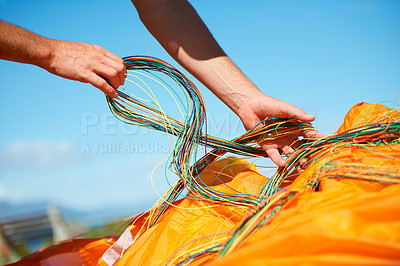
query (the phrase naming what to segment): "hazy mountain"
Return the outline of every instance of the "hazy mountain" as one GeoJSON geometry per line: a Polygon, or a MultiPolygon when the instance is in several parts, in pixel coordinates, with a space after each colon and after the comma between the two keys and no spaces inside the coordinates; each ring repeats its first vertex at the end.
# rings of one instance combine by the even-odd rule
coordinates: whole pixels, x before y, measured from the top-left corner
{"type": "MultiPolygon", "coordinates": [[[[91,227],[100,226],[111,221],[131,216],[141,212],[145,211],[152,206],[153,202],[148,202],[140,205],[106,206],[88,211],[84,211],[66,207],[65,206],[55,205],[60,209],[63,219],[68,222],[81,223],[91,227]]],[[[38,215],[46,213],[48,206],[54,206],[54,204],[44,201],[21,204],[15,204],[4,201],[0,201],[0,221],[38,215]]]]}

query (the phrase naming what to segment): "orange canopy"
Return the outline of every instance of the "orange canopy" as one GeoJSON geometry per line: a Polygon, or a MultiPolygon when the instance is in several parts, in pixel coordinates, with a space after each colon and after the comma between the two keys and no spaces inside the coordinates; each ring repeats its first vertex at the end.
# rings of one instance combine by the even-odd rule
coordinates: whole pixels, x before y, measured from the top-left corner
{"type": "MultiPolygon", "coordinates": [[[[387,172],[400,178],[400,143],[366,148],[362,146],[342,146],[334,149],[302,173],[286,188],[299,191],[300,195],[282,208],[269,223],[260,227],[242,244],[229,253],[217,259],[216,256],[205,256],[193,264],[230,265],[335,265],[339,264],[352,265],[400,265],[400,185],[389,185],[366,180],[349,178],[356,165],[360,169],[377,174],[387,172]],[[304,189],[308,182],[317,176],[321,179],[317,191],[304,189]]],[[[248,208],[217,205],[191,199],[189,196],[174,203],[156,225],[145,231],[141,231],[141,227],[147,218],[146,214],[138,218],[134,224],[118,239],[100,239],[96,240],[76,239],[41,250],[20,261],[16,265],[64,262],[68,265],[112,265],[148,265],[175,264],[182,261],[181,255],[191,254],[214,244],[225,243],[246,215],[248,208]]],[[[213,171],[220,172],[229,187],[222,184],[215,184],[212,189],[229,192],[233,189],[245,193],[257,194],[268,179],[257,172],[255,166],[234,158],[226,158],[212,164],[213,171]]],[[[350,110],[338,132],[342,132],[362,124],[385,120],[399,121],[399,115],[395,110],[376,104],[359,103],[350,110]]],[[[210,186],[215,178],[206,169],[200,177],[210,186]]]]}

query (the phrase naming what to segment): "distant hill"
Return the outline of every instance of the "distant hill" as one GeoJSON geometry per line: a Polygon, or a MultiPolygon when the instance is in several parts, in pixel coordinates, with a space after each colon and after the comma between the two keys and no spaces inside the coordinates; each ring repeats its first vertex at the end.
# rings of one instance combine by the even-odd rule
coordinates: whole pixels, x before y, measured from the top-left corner
{"type": "Polygon", "coordinates": [[[30,216],[28,215],[39,213],[46,212],[46,207],[50,204],[47,202],[37,202],[21,204],[15,204],[5,201],[0,201],[0,220],[3,220],[8,218],[12,218],[20,216],[30,216]]]}
{"type": "MultiPolygon", "coordinates": [[[[152,206],[153,202],[145,202],[145,203],[128,206],[126,205],[122,206],[108,206],[88,211],[84,211],[57,205],[56,205],[60,210],[63,217],[67,222],[71,222],[84,224],[90,227],[94,227],[101,226],[109,222],[131,216],[141,212],[145,211],[152,206]]],[[[12,219],[46,213],[48,206],[55,206],[49,202],[43,201],[21,204],[15,204],[5,201],[0,201],[0,221],[5,220],[12,219]]]]}

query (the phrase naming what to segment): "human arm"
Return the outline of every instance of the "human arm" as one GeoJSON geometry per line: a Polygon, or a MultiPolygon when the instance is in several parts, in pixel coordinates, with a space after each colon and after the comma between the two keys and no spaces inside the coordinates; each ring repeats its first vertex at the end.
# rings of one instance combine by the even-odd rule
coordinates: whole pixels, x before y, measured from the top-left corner
{"type": "MultiPolygon", "coordinates": [[[[143,23],[151,33],[171,56],[209,89],[235,113],[239,116],[246,129],[250,129],[266,117],[290,117],[306,122],[310,122],[314,120],[313,116],[308,115],[302,110],[287,103],[261,93],[257,88],[228,57],[221,48],[194,9],[186,0],[132,0],[143,23]]],[[[285,166],[285,160],[280,156],[279,149],[287,154],[293,150],[289,146],[297,136],[292,136],[272,142],[264,142],[260,144],[272,160],[279,166],[285,166]]],[[[303,132],[304,137],[321,136],[314,131],[303,132]]]]}
{"type": "Polygon", "coordinates": [[[44,69],[53,74],[69,79],[80,81],[85,83],[89,83],[101,90],[111,97],[118,97],[115,89],[124,83],[126,71],[125,67],[121,58],[99,46],[85,43],[62,41],[49,39],[41,36],[15,25],[0,20],[0,59],[36,65],[44,69]],[[103,78],[107,78],[112,86],[110,86],[103,78]]]}

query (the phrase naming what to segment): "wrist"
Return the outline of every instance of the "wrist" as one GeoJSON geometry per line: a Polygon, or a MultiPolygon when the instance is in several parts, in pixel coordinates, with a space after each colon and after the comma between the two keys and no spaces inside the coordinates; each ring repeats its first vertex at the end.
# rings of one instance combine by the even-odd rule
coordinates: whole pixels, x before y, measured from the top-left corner
{"type": "Polygon", "coordinates": [[[227,56],[215,58],[207,61],[208,65],[206,74],[204,80],[209,81],[204,84],[222,101],[235,113],[238,114],[239,109],[244,105],[245,105],[251,100],[262,95],[263,95],[259,90],[254,83],[249,80],[243,73],[227,56]]]}
{"type": "Polygon", "coordinates": [[[42,37],[43,39],[40,46],[38,46],[37,52],[34,59],[34,64],[50,72],[52,62],[55,56],[56,46],[58,41],[50,39],[44,38],[42,37]]]}
{"type": "Polygon", "coordinates": [[[258,90],[258,89],[254,84],[250,82],[251,84],[246,85],[245,90],[242,90],[238,92],[232,93],[230,94],[229,101],[227,104],[234,113],[239,116],[241,108],[242,109],[246,106],[250,104],[251,101],[260,97],[264,96],[264,94],[258,90]]]}

